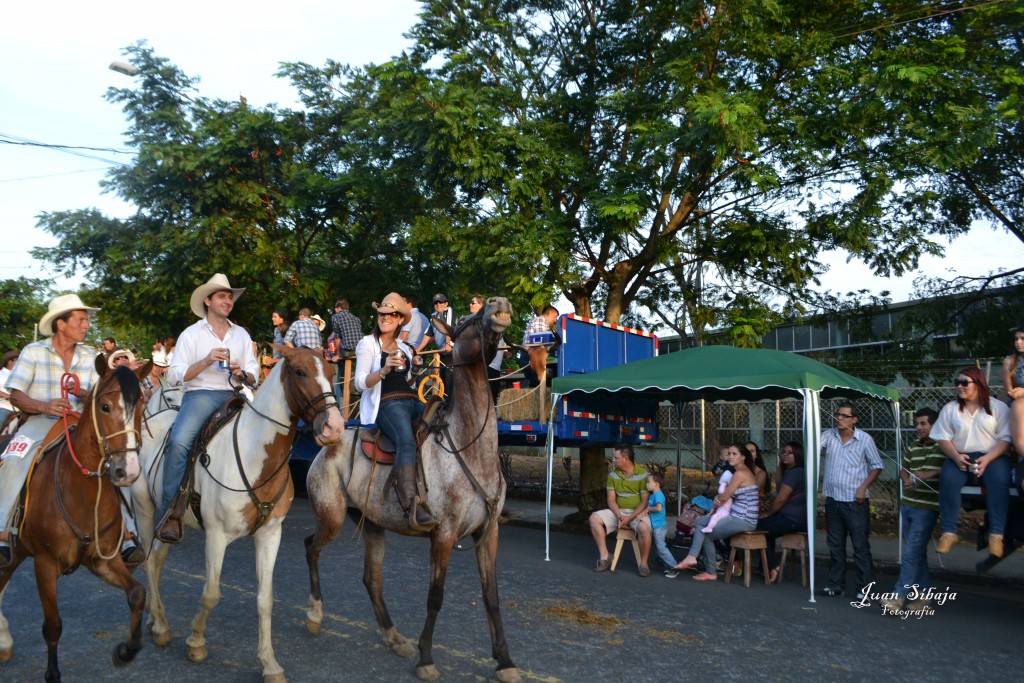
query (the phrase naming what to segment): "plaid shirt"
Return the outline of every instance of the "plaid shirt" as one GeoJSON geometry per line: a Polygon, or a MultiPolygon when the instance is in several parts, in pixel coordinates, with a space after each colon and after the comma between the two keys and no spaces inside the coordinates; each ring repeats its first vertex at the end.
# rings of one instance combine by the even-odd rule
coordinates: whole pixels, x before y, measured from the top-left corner
{"type": "MultiPolygon", "coordinates": [[[[53,348],[52,338],[25,345],[4,387],[9,391],[18,390],[38,401],[49,402],[61,397],[61,379],[65,372],[63,361],[53,348]]],[[[80,394],[90,390],[99,379],[95,369],[96,352],[82,344],[75,344],[70,372],[78,377],[80,394]]],[[[68,398],[74,410],[79,411],[83,408],[80,399],[71,394],[68,398]]]]}
{"type": "Polygon", "coordinates": [[[292,323],[285,337],[285,342],[291,342],[295,347],[304,346],[314,350],[323,347],[323,341],[319,330],[315,322],[309,319],[299,319],[292,323]]]}
{"type": "Polygon", "coordinates": [[[357,345],[363,335],[361,323],[359,319],[350,312],[345,309],[331,316],[331,326],[332,332],[340,339],[340,350],[349,353],[354,353],[357,345]]]}

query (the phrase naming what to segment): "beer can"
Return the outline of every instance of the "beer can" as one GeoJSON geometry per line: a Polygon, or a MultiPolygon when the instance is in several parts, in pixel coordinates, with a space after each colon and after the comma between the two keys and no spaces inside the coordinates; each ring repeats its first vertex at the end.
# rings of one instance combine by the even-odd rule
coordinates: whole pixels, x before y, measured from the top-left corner
{"type": "Polygon", "coordinates": [[[225,358],[219,361],[219,367],[226,370],[230,369],[230,351],[227,349],[225,349],[225,358]]]}

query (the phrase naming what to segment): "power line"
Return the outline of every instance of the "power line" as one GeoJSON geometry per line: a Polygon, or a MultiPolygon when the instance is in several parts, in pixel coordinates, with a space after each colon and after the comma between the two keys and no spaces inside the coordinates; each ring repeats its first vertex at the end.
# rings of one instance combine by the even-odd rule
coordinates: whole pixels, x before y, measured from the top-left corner
{"type": "Polygon", "coordinates": [[[0,143],[15,145],[42,147],[109,164],[119,166],[129,166],[129,164],[85,153],[77,150],[84,150],[108,152],[116,154],[132,154],[132,150],[122,150],[110,148],[101,148],[61,145],[46,143],[0,132],[0,143]]]}
{"type": "Polygon", "coordinates": [[[3,179],[0,179],[0,183],[16,182],[25,180],[42,179],[69,175],[83,173],[89,173],[99,171],[106,171],[109,167],[98,167],[96,168],[86,169],[50,174],[3,179]]]}

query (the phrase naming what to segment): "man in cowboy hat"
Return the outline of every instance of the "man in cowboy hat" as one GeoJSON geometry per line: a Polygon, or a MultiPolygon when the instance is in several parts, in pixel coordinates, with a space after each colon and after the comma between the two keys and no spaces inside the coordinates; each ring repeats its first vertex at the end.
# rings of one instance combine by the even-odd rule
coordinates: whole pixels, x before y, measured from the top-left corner
{"type": "Polygon", "coordinates": [[[303,346],[312,349],[321,349],[323,344],[321,333],[326,324],[317,315],[314,319],[310,317],[311,312],[309,308],[304,308],[299,311],[297,320],[293,322],[285,336],[285,344],[293,348],[303,346]]]}
{"type": "Polygon", "coordinates": [[[89,391],[98,379],[95,367],[96,352],[84,343],[90,325],[89,314],[100,309],[85,305],[77,294],[66,294],[52,300],[38,325],[39,332],[48,339],[28,344],[22,351],[3,387],[10,393],[12,405],[29,416],[10,443],[0,465],[0,569],[11,561],[10,536],[17,530],[10,526],[19,495],[37,451],[50,429],[65,410],[82,411],[79,395],[89,391]],[[78,377],[78,390],[64,397],[60,380],[66,372],[78,377]]]}
{"type": "Polygon", "coordinates": [[[219,273],[192,292],[190,302],[191,310],[200,320],[184,330],[178,338],[168,373],[168,379],[171,385],[184,384],[184,394],[178,415],[173,424],[164,455],[161,504],[164,511],[157,528],[157,538],[166,543],[177,543],[183,539],[182,516],[184,509],[185,472],[188,456],[196,436],[209,416],[233,394],[233,387],[228,377],[245,378],[250,383],[255,383],[259,369],[248,332],[228,319],[236,299],[246,290],[231,287],[226,276],[219,273]]]}

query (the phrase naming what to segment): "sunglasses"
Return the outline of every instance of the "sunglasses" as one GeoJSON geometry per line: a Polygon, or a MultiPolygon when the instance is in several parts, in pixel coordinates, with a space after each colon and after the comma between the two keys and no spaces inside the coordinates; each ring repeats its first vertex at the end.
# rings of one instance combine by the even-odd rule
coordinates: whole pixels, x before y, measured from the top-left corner
{"type": "Polygon", "coordinates": [[[954,385],[960,387],[966,387],[975,381],[968,379],[959,379],[959,378],[954,381],[954,385]]]}
{"type": "Polygon", "coordinates": [[[854,415],[837,413],[833,416],[838,419],[850,419],[854,417],[854,415]]]}
{"type": "Polygon", "coordinates": [[[378,316],[380,318],[391,318],[389,317],[400,318],[402,314],[394,312],[392,313],[388,313],[384,312],[386,313],[379,313],[378,316]]]}

